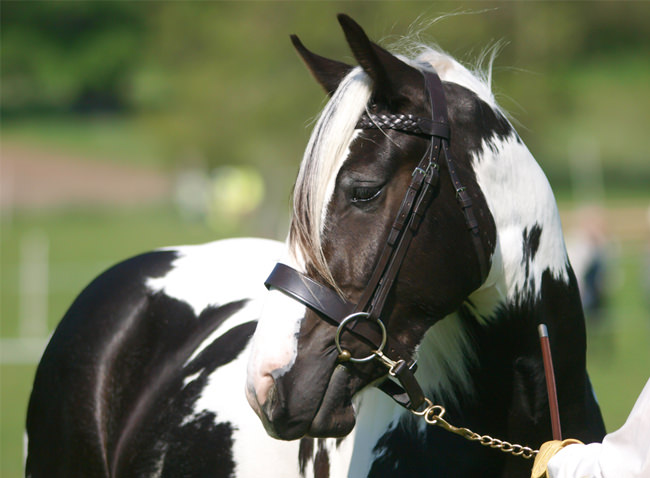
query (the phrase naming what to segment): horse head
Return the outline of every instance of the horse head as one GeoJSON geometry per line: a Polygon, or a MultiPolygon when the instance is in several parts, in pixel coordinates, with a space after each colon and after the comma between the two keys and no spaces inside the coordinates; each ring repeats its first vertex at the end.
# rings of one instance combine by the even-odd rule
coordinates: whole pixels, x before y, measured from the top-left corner
{"type": "Polygon", "coordinates": [[[355,425],[354,394],[386,377],[387,368],[378,361],[350,362],[347,357],[372,357],[380,339],[387,339],[389,354],[411,366],[425,335],[443,318],[469,303],[485,282],[494,257],[497,234],[495,221],[475,171],[476,159],[495,138],[518,137],[496,106],[486,85],[449,56],[427,48],[414,60],[397,57],[369,40],[362,28],[344,14],[338,17],[349,45],[360,66],[354,67],[310,53],[295,36],[293,43],[314,77],[330,95],[307,147],[295,186],[294,207],[289,238],[288,264],[299,270],[304,284],[325,284],[339,295],[343,304],[353,304],[349,312],[368,311],[367,304],[380,303],[377,309],[366,315],[365,328],[376,332],[355,334],[324,318],[317,305],[309,308],[277,291],[270,291],[269,305],[257,328],[249,365],[247,397],[271,435],[286,439],[310,436],[345,436],[355,425]],[[410,192],[419,173],[428,184],[426,201],[421,190],[410,192]],[[416,130],[401,126],[405,120],[430,125],[416,130]],[[409,229],[412,233],[405,248],[392,245],[401,241],[409,229]],[[399,249],[397,256],[384,253],[389,248],[399,249]],[[413,212],[419,200],[428,204],[413,212]]]}

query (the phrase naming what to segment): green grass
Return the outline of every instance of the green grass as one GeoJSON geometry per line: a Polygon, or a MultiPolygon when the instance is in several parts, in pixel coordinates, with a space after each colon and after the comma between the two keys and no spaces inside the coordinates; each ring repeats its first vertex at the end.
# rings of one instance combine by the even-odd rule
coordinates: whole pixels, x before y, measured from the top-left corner
{"type": "Polygon", "coordinates": [[[649,253],[636,244],[623,249],[619,262],[620,285],[614,288],[605,323],[600,327],[594,327],[588,330],[588,366],[594,388],[600,403],[608,430],[613,431],[623,424],[640,392],[650,375],[647,365],[650,361],[650,303],[644,295],[642,276],[644,267],[649,267],[644,254],[649,253]]]}

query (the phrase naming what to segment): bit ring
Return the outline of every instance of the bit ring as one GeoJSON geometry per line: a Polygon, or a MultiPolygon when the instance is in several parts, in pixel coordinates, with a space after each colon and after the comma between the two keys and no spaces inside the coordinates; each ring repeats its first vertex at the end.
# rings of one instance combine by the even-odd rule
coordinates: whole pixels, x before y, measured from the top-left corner
{"type": "Polygon", "coordinates": [[[340,342],[340,336],[345,325],[352,320],[358,319],[371,320],[370,315],[366,312],[358,312],[347,316],[342,320],[337,328],[336,333],[334,338],[335,344],[340,356],[346,357],[346,361],[357,363],[367,362],[376,358],[377,353],[381,353],[387,342],[387,333],[384,323],[378,318],[372,320],[376,321],[380,328],[382,336],[381,342],[378,348],[371,354],[365,357],[359,358],[352,357],[349,351],[342,349],[340,342]]]}

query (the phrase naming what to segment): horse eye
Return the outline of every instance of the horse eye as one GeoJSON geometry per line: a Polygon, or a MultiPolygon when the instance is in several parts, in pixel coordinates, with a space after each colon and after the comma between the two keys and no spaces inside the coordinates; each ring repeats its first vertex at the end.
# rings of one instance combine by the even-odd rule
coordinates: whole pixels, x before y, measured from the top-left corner
{"type": "Polygon", "coordinates": [[[356,203],[363,202],[367,202],[371,201],[379,196],[381,192],[382,188],[378,186],[376,187],[355,187],[352,192],[351,202],[356,203]]]}

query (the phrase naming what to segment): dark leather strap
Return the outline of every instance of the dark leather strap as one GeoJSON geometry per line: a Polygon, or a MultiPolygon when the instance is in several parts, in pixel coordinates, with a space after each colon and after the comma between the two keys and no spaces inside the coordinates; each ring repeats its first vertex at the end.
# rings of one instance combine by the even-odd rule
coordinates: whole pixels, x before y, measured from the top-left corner
{"type": "MultiPolygon", "coordinates": [[[[486,279],[488,271],[488,263],[485,251],[482,243],[480,239],[480,233],[477,221],[474,214],[472,200],[460,180],[456,171],[456,166],[449,151],[449,145],[450,137],[442,138],[442,150],[450,177],[456,193],[456,198],[463,212],[468,229],[471,235],[478,261],[481,283],[486,279]]],[[[433,120],[444,124],[448,124],[448,116],[445,98],[441,80],[437,74],[425,74],[425,81],[434,106],[432,110],[433,120]],[[434,105],[438,105],[437,109],[434,105]]]]}
{"type": "MultiPolygon", "coordinates": [[[[286,294],[318,313],[321,317],[334,325],[340,324],[343,319],[351,314],[355,308],[353,304],[343,300],[335,291],[314,281],[305,275],[282,263],[277,263],[273,270],[265,282],[265,286],[270,290],[278,290],[286,294]]],[[[424,394],[414,375],[417,365],[410,359],[410,355],[399,342],[387,335],[386,355],[390,357],[401,357],[392,371],[399,384],[388,378],[377,386],[399,404],[407,408],[416,409],[420,407],[424,401],[424,394]]],[[[369,321],[354,321],[345,328],[359,339],[364,341],[372,348],[376,348],[381,341],[381,336],[369,321]]]]}
{"type": "Polygon", "coordinates": [[[320,314],[324,318],[338,325],[342,320],[353,312],[354,305],[344,300],[332,289],[312,280],[307,276],[282,263],[277,263],[273,270],[265,282],[265,286],[270,290],[274,289],[279,290],[320,314]]]}
{"type": "Polygon", "coordinates": [[[488,272],[488,262],[483,245],[480,238],[480,233],[479,226],[473,211],[473,203],[471,198],[464,187],[459,180],[456,172],[454,162],[449,159],[448,145],[443,144],[443,151],[447,164],[449,173],[456,192],[456,198],[464,215],[466,224],[471,236],[478,260],[481,283],[486,279],[488,272]]]}
{"type": "Polygon", "coordinates": [[[403,407],[413,410],[417,410],[424,402],[424,394],[414,374],[416,368],[415,363],[409,367],[405,362],[400,362],[393,372],[400,384],[399,384],[388,378],[376,386],[381,390],[388,395],[395,401],[403,407]]]}
{"type": "MultiPolygon", "coordinates": [[[[336,327],[347,317],[355,311],[355,305],[345,300],[334,290],[315,281],[298,271],[283,263],[277,263],[273,270],[264,283],[268,290],[279,290],[316,312],[319,316],[336,327]]],[[[372,349],[376,349],[382,341],[382,332],[373,321],[363,320],[354,320],[345,326],[345,330],[351,333],[358,339],[362,340],[372,349]]],[[[387,334],[385,350],[388,356],[404,360],[412,366],[411,353],[404,348],[401,343],[387,334]]]]}

